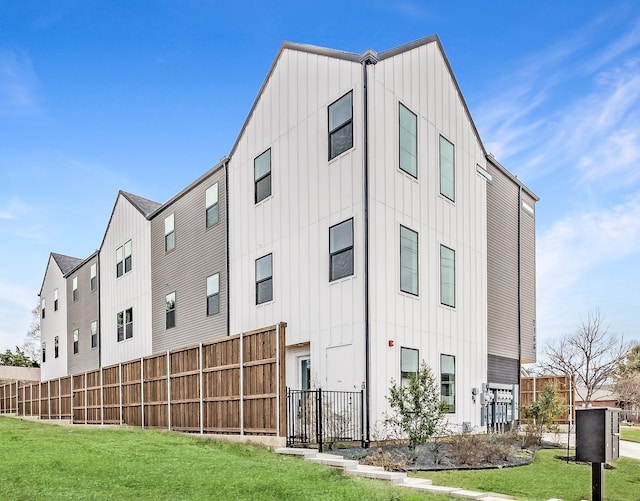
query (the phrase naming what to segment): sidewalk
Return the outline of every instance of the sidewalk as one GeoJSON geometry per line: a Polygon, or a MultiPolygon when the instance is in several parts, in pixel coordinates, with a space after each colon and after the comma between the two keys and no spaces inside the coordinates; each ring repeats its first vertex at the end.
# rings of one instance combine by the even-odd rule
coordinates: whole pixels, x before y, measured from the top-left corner
{"type": "MultiPolygon", "coordinates": [[[[638,460],[640,460],[640,443],[620,440],[619,454],[622,456],[638,460]]],[[[567,433],[553,434],[546,433],[544,436],[545,441],[552,442],[557,442],[566,446],[568,437],[567,433]]],[[[569,437],[569,443],[571,447],[575,447],[575,434],[571,434],[569,437]]]]}

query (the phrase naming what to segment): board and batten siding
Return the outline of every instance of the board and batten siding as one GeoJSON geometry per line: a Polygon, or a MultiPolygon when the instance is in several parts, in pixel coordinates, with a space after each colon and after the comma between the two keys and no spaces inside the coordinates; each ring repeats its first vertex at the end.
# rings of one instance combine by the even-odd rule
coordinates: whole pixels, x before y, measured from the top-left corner
{"type": "MultiPolygon", "coordinates": [[[[230,332],[246,331],[283,321],[287,322],[287,343],[291,346],[309,343],[312,385],[334,390],[358,390],[364,377],[364,324],[363,279],[364,273],[363,170],[362,71],[360,63],[307,50],[303,46],[293,47],[285,45],[277,58],[231,155],[229,169],[230,308],[230,332]],[[353,92],[353,147],[332,160],[328,161],[328,106],[348,92],[353,92]],[[354,239],[354,275],[340,280],[329,282],[329,227],[353,217],[354,239]],[[255,285],[255,260],[272,253],[273,265],[273,301],[256,306],[255,285]],[[271,172],[272,196],[254,204],[254,158],[271,148],[271,172]]],[[[298,388],[297,371],[292,368],[288,373],[287,385],[298,388]]],[[[289,349],[287,365],[295,363],[300,350],[289,349]]]]}
{"type": "Polygon", "coordinates": [[[40,317],[41,343],[46,343],[46,362],[41,363],[41,381],[67,376],[67,345],[66,341],[67,331],[67,307],[66,280],[54,257],[50,255],[39,299],[45,298],[45,318],[40,317]],[[59,339],[59,358],[54,358],[54,340],[57,335],[59,339]],[[58,292],[58,310],[54,311],[54,292],[57,288],[58,292]]]}
{"type": "Polygon", "coordinates": [[[522,363],[536,363],[536,263],[535,206],[537,200],[523,190],[521,209],[521,255],[521,297],[522,363]]]}
{"type": "Polygon", "coordinates": [[[164,205],[151,219],[151,236],[153,340],[152,348],[155,353],[186,346],[227,335],[228,289],[227,271],[226,202],[225,169],[223,165],[206,174],[164,205]],[[217,273],[220,278],[220,313],[207,317],[207,297],[206,278],[217,273]],[[205,191],[216,183],[218,184],[218,222],[210,228],[206,227],[205,202],[205,191]],[[165,218],[174,214],[175,234],[175,249],[165,252],[165,218]],[[176,293],[175,327],[166,329],[166,296],[172,292],[176,293]]]}
{"type": "MultiPolygon", "coordinates": [[[[89,371],[99,368],[99,346],[91,348],[91,323],[98,320],[98,299],[99,295],[98,288],[91,292],[90,281],[90,273],[91,267],[94,263],[98,274],[97,254],[82,263],[79,267],[67,274],[68,322],[68,330],[66,342],[66,348],[68,355],[68,374],[72,375],[82,372],[89,371]],[[73,332],[77,328],[79,333],[79,348],[78,353],[74,354],[73,349],[73,332]],[[73,277],[78,278],[78,301],[73,301],[73,277]]],[[[98,283],[98,276],[96,282],[98,283]]]]}
{"type": "Polygon", "coordinates": [[[151,287],[150,223],[127,199],[124,195],[119,194],[100,251],[100,262],[101,272],[100,276],[101,298],[100,303],[101,365],[106,366],[152,354],[151,287]],[[116,249],[130,240],[132,241],[132,270],[116,278],[116,249]],[[117,313],[128,309],[133,307],[133,338],[117,342],[117,313]]]}
{"type": "Polygon", "coordinates": [[[479,426],[480,406],[472,401],[472,388],[479,388],[486,379],[487,366],[486,237],[486,179],[477,173],[476,165],[485,166],[485,155],[463,101],[439,45],[433,41],[369,65],[370,226],[371,367],[372,419],[380,421],[388,407],[385,399],[391,380],[400,380],[400,356],[402,347],[419,349],[419,358],[427,363],[440,380],[440,354],[455,355],[456,373],[456,413],[446,415],[451,425],[469,422],[479,426]],[[419,233],[419,295],[415,296],[400,292],[400,224],[419,233]],[[417,115],[417,179],[399,169],[399,102],[417,115]],[[441,135],[455,145],[455,203],[440,195],[439,174],[439,139],[441,135]],[[455,250],[455,307],[443,306],[440,299],[440,248],[441,244],[455,250]]]}

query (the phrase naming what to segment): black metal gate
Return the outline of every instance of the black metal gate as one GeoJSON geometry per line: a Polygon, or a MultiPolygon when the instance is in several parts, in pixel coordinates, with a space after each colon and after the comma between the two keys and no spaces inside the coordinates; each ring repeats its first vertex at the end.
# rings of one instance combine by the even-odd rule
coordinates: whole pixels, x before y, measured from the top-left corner
{"type": "Polygon", "coordinates": [[[364,447],[364,430],[363,392],[329,391],[320,389],[310,390],[294,390],[287,388],[287,446],[303,445],[308,446],[316,445],[321,453],[326,445],[330,446],[337,442],[345,442],[360,441],[364,447]]]}

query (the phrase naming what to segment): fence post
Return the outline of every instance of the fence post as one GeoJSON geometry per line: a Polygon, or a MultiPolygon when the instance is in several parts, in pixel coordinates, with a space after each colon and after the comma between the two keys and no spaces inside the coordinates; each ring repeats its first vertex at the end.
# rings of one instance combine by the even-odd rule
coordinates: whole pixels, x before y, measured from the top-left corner
{"type": "Polygon", "coordinates": [[[50,421],[51,417],[51,399],[50,380],[48,380],[47,383],[47,387],[48,391],[47,392],[48,412],[48,418],[50,421]]]}
{"type": "Polygon", "coordinates": [[[144,400],[144,357],[141,357],[141,375],[140,373],[141,380],[140,385],[141,383],[141,428],[144,429],[145,427],[145,423],[144,400]]]}
{"type": "Polygon", "coordinates": [[[122,363],[119,363],[119,405],[120,421],[120,425],[124,424],[123,423],[123,389],[122,378],[123,380],[122,373],[122,363]]]}
{"type": "Polygon", "coordinates": [[[239,389],[240,397],[239,405],[240,435],[244,435],[244,386],[243,355],[244,357],[243,348],[243,334],[241,331],[239,341],[240,344],[239,349],[239,369],[240,385],[239,389]]]}
{"type": "Polygon", "coordinates": [[[70,406],[71,422],[74,423],[74,394],[73,379],[73,375],[70,375],[70,406]]]}
{"type": "Polygon", "coordinates": [[[166,354],[167,360],[167,394],[168,416],[167,421],[168,425],[168,429],[171,430],[171,425],[172,427],[171,420],[171,379],[170,356],[170,350],[167,350],[166,354]]]}
{"type": "Polygon", "coordinates": [[[87,372],[85,372],[84,375],[84,405],[85,409],[84,410],[85,420],[85,424],[89,423],[88,422],[88,404],[87,397],[88,399],[87,384],[87,372]]]}
{"type": "Polygon", "coordinates": [[[203,392],[204,388],[203,373],[203,344],[201,341],[199,344],[199,385],[200,401],[199,405],[200,423],[200,433],[203,434],[204,432],[204,407],[203,392]]]}
{"type": "Polygon", "coordinates": [[[102,366],[99,373],[100,375],[100,420],[102,425],[104,425],[104,386],[103,373],[104,369],[102,366]]]}
{"type": "Polygon", "coordinates": [[[322,412],[322,389],[318,387],[318,396],[316,404],[316,439],[318,443],[319,447],[319,452],[322,453],[323,451],[323,430],[322,423],[323,419],[322,412]]]}

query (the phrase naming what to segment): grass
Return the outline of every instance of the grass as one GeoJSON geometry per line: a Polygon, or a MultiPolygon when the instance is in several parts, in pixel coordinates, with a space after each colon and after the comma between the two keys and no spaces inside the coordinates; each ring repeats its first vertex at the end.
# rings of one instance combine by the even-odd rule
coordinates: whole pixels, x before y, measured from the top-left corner
{"type": "Polygon", "coordinates": [[[623,440],[635,442],[640,443],[640,428],[636,427],[620,427],[620,438],[623,440]]]}
{"type": "Polygon", "coordinates": [[[442,500],[447,498],[398,487],[386,482],[346,477],[338,470],[305,462],[299,458],[277,455],[263,447],[229,443],[165,432],[134,429],[65,427],[0,416],[0,499],[41,500],[101,500],[106,499],[131,500],[308,500],[442,500]]]}
{"type": "MultiPolygon", "coordinates": [[[[416,476],[433,479],[433,484],[451,486],[510,495],[520,500],[529,501],[546,500],[552,498],[560,498],[566,501],[575,501],[591,498],[591,465],[568,463],[555,457],[566,455],[566,450],[554,449],[537,451],[535,461],[531,465],[514,468],[474,471],[421,472],[416,476]]],[[[622,458],[614,463],[615,470],[605,470],[606,501],[637,501],[640,482],[640,462],[626,458],[622,458]]]]}

